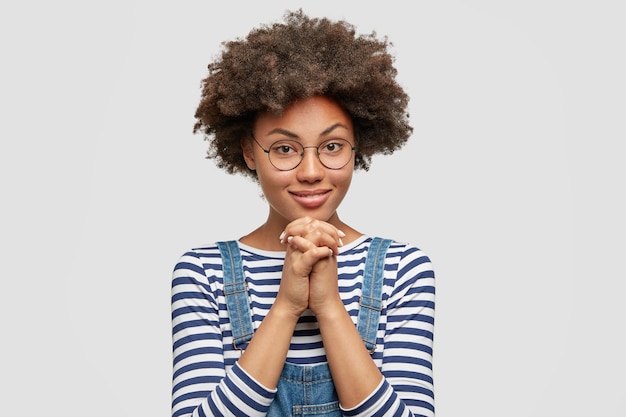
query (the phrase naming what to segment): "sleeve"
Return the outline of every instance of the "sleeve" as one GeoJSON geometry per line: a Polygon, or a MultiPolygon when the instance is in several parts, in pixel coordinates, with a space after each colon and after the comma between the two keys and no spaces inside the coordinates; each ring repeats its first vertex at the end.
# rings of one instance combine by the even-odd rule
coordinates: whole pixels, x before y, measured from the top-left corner
{"type": "Polygon", "coordinates": [[[173,271],[171,307],[172,311],[173,375],[172,388],[172,417],[203,416],[265,416],[276,392],[262,386],[235,364],[228,371],[225,366],[222,337],[220,325],[220,305],[216,292],[215,277],[207,277],[208,270],[196,252],[188,252],[180,258],[173,271]]]}
{"type": "Polygon", "coordinates": [[[377,389],[365,400],[355,408],[343,411],[346,416],[365,416],[378,415],[388,417],[435,417],[434,390],[432,367],[435,302],[435,276],[430,259],[421,251],[414,247],[407,246],[399,262],[394,288],[387,301],[387,322],[384,343],[382,369],[383,379],[377,389]]]}

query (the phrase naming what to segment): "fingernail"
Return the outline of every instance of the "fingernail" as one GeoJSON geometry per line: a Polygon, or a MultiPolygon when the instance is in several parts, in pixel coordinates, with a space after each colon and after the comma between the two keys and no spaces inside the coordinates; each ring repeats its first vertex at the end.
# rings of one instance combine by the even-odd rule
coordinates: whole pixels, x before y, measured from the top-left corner
{"type": "Polygon", "coordinates": [[[329,257],[332,257],[334,254],[333,250],[331,249],[329,249],[330,252],[329,257]]]}
{"type": "Polygon", "coordinates": [[[279,238],[280,242],[284,243],[283,240],[285,236],[285,231],[284,231],[280,234],[279,238]]]}
{"type": "Polygon", "coordinates": [[[344,244],[341,238],[339,240],[339,246],[343,246],[344,244]]]}
{"type": "Polygon", "coordinates": [[[344,232],[338,229],[337,231],[339,236],[341,237],[345,237],[347,235],[344,232]]]}
{"type": "Polygon", "coordinates": [[[287,242],[290,243],[291,243],[292,239],[293,241],[293,236],[289,236],[287,239],[287,242]]]}

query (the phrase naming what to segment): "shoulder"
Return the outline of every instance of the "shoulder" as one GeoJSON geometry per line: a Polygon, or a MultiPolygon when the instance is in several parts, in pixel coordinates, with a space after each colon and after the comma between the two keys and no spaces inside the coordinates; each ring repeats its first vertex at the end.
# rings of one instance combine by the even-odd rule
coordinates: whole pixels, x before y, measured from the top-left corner
{"type": "Polygon", "coordinates": [[[425,293],[434,294],[435,290],[435,272],[430,258],[424,251],[414,244],[404,242],[392,241],[387,251],[385,262],[385,271],[388,285],[392,288],[393,298],[402,298],[417,293],[425,293]]]}
{"type": "Polygon", "coordinates": [[[192,248],[180,255],[176,264],[175,269],[195,267],[206,265],[209,266],[212,264],[221,264],[221,256],[217,244],[211,244],[192,248]]]}
{"type": "Polygon", "coordinates": [[[383,237],[378,237],[364,236],[359,244],[354,248],[355,252],[360,252],[367,254],[374,240],[379,239],[389,241],[386,256],[386,261],[387,265],[396,264],[399,269],[407,267],[413,268],[419,266],[432,269],[432,264],[430,258],[424,251],[414,244],[398,241],[383,237]]]}
{"type": "MultiPolygon", "coordinates": [[[[226,245],[221,245],[226,242],[217,242],[192,248],[182,254],[178,259],[174,268],[174,274],[191,272],[208,276],[222,276],[222,251],[228,252],[226,245]]],[[[281,266],[284,260],[284,252],[273,252],[260,250],[246,245],[234,240],[227,243],[235,243],[242,261],[244,265],[244,269],[252,269],[260,267],[276,267],[281,266]]]]}
{"type": "Polygon", "coordinates": [[[387,258],[397,259],[399,272],[406,269],[419,270],[432,270],[433,266],[430,258],[424,251],[414,244],[392,241],[387,253],[387,258]]]}
{"type": "Polygon", "coordinates": [[[173,277],[174,281],[189,280],[204,284],[208,284],[210,277],[215,276],[215,271],[222,271],[222,265],[220,252],[217,244],[208,244],[202,246],[194,247],[181,254],[176,261],[173,271],[173,277]]]}
{"type": "Polygon", "coordinates": [[[388,245],[385,256],[385,270],[388,276],[393,271],[398,278],[413,274],[413,276],[422,274],[434,276],[432,263],[428,255],[416,245],[385,238],[364,235],[354,241],[346,245],[340,249],[341,257],[341,263],[350,266],[363,265],[368,255],[371,255],[372,245],[375,239],[379,239],[386,240],[388,245]]]}

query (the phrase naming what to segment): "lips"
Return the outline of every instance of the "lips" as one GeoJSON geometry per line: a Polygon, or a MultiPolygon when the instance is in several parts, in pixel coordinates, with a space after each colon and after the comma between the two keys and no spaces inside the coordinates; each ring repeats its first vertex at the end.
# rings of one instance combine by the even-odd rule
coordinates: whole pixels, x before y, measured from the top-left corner
{"type": "Polygon", "coordinates": [[[330,190],[312,190],[310,191],[302,191],[290,192],[295,201],[299,203],[302,206],[308,208],[315,208],[320,206],[324,204],[327,200],[330,195],[330,190]]]}

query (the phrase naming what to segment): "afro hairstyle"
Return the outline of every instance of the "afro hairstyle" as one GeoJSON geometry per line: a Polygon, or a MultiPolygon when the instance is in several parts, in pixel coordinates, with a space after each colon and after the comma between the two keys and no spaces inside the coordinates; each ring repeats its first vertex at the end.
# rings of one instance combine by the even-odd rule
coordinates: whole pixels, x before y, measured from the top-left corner
{"type": "Polygon", "coordinates": [[[195,114],[194,133],[202,132],[209,143],[207,158],[214,159],[217,165],[229,173],[241,173],[256,180],[256,172],[247,168],[240,142],[251,134],[257,115],[268,111],[278,115],[297,100],[317,95],[323,95],[336,101],[352,118],[356,143],[355,169],[368,170],[373,154],[390,154],[404,145],[413,131],[408,122],[408,96],[395,79],[397,72],[393,64],[394,59],[387,49],[391,44],[386,37],[380,40],[375,34],[357,35],[354,26],[345,21],[331,21],[326,18],[311,18],[300,10],[285,12],[284,21],[254,28],[246,38],[223,42],[220,56],[208,65],[208,76],[202,80],[201,99],[195,114]]]}

